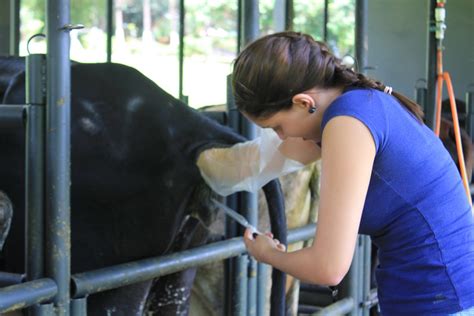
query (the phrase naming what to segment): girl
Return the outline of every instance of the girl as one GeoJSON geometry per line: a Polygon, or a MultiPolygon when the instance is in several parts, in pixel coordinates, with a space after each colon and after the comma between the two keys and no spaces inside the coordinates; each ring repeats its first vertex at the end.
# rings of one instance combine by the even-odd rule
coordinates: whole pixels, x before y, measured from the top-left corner
{"type": "MultiPolygon", "coordinates": [[[[320,158],[322,162],[318,226],[313,245],[295,252],[287,253],[278,241],[264,235],[253,238],[249,229],[245,233],[244,240],[249,253],[259,261],[269,264],[306,282],[337,286],[347,272],[351,263],[358,233],[370,235],[379,250],[379,265],[376,272],[379,302],[383,315],[446,315],[469,310],[474,314],[474,256],[474,223],[471,208],[455,165],[440,141],[422,121],[422,112],[418,105],[384,85],[374,81],[342,65],[340,60],[330,53],[325,45],[304,34],[292,32],[282,32],[260,38],[244,49],[234,63],[233,83],[236,105],[245,116],[261,127],[273,129],[283,141],[277,151],[282,155],[305,164],[320,158]]],[[[237,177],[249,178],[245,173],[228,177],[204,167],[217,155],[203,153],[198,162],[205,179],[211,184],[214,178],[221,185],[237,177]]],[[[253,159],[239,159],[244,165],[253,159]]],[[[226,165],[226,158],[219,162],[226,165]]]]}

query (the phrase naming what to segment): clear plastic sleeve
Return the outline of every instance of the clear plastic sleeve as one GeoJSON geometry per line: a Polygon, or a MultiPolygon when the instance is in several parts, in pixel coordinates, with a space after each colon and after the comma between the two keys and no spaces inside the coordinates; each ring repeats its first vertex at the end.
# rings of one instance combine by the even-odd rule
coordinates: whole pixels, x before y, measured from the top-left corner
{"type": "Polygon", "coordinates": [[[253,140],[236,144],[234,146],[226,148],[214,148],[203,151],[198,158],[197,164],[203,177],[208,185],[215,191],[221,195],[226,196],[239,191],[244,191],[255,192],[268,182],[282,175],[290,173],[304,167],[302,163],[284,156],[279,149],[283,142],[272,129],[262,129],[259,137],[253,140]]]}

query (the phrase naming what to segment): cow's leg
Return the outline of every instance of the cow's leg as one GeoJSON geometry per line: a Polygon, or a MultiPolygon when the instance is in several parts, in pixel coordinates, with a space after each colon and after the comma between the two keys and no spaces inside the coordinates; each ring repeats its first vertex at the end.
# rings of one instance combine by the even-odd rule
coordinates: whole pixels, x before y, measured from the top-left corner
{"type": "Polygon", "coordinates": [[[10,200],[6,194],[4,192],[0,191],[0,251],[2,250],[3,246],[4,243],[7,237],[10,227],[13,214],[13,209],[12,204],[10,200]]]}
{"type": "MultiPolygon", "coordinates": [[[[147,303],[145,315],[157,315],[164,316],[187,315],[189,311],[189,302],[191,290],[196,274],[196,267],[186,270],[162,277],[154,281],[147,303]]],[[[175,242],[172,252],[177,252],[182,250],[199,246],[207,242],[209,234],[207,229],[203,226],[199,220],[193,217],[189,217],[186,221],[179,233],[175,242]]]]}

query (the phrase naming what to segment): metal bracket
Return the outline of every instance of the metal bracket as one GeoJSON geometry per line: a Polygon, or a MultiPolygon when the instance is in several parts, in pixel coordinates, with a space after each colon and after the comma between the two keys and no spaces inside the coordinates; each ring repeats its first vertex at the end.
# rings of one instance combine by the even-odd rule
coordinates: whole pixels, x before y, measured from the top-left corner
{"type": "Polygon", "coordinates": [[[39,34],[36,34],[30,37],[27,42],[27,51],[30,56],[31,54],[31,53],[29,49],[30,42],[35,38],[38,37],[46,38],[46,35],[42,33],[37,33],[39,34]]]}
{"type": "Polygon", "coordinates": [[[60,28],[60,30],[67,31],[82,29],[85,27],[83,24],[65,24],[64,26],[60,28]]]}

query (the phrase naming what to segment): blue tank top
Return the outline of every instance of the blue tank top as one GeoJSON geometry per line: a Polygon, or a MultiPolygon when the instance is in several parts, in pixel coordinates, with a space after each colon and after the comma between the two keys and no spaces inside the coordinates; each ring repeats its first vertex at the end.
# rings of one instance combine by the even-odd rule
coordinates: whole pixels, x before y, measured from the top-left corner
{"type": "Polygon", "coordinates": [[[457,168],[442,143],[428,127],[421,123],[392,96],[373,89],[352,89],[344,93],[329,106],[323,115],[322,130],[331,118],[342,115],[354,117],[366,125],[372,134],[376,148],[376,154],[359,230],[360,234],[370,235],[374,243],[379,249],[379,264],[376,271],[379,302],[383,315],[446,315],[474,306],[474,219],[457,168]]]}

